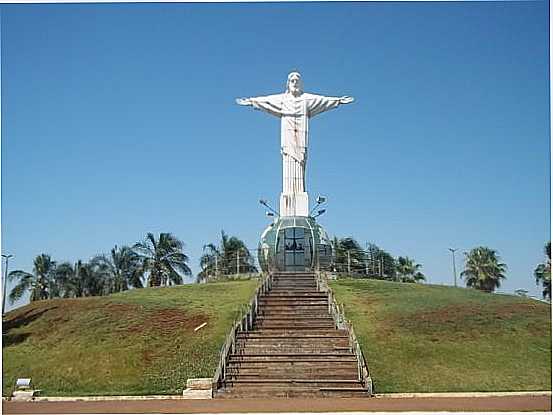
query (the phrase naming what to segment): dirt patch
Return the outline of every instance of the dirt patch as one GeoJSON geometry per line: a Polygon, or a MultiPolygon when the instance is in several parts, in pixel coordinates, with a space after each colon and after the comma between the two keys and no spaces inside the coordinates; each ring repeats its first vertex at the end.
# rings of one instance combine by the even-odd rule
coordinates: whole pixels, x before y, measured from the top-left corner
{"type": "Polygon", "coordinates": [[[143,310],[141,306],[131,304],[113,303],[109,303],[105,305],[105,311],[115,317],[119,316],[128,315],[135,315],[138,313],[143,313],[143,310]]]}
{"type": "Polygon", "coordinates": [[[130,325],[127,329],[128,332],[137,333],[152,331],[162,335],[175,333],[176,331],[192,333],[195,328],[205,322],[209,322],[210,318],[207,314],[190,314],[183,310],[168,308],[148,312],[144,314],[143,319],[140,323],[130,325]]]}

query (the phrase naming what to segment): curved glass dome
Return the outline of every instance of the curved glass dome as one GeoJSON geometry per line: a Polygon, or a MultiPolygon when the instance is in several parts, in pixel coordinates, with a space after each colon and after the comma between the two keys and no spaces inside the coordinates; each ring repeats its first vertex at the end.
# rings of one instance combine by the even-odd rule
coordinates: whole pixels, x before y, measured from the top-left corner
{"type": "Polygon", "coordinates": [[[283,217],[277,219],[265,229],[261,236],[258,251],[259,262],[263,271],[275,270],[280,271],[311,271],[328,267],[332,259],[332,249],[330,241],[324,229],[311,217],[283,217]]]}

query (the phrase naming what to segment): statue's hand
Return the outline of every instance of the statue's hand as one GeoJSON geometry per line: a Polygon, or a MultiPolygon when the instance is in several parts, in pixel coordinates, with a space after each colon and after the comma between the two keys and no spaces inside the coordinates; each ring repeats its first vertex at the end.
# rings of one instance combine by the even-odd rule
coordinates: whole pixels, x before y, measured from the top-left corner
{"type": "Polygon", "coordinates": [[[247,106],[252,104],[251,100],[248,98],[237,98],[236,101],[237,104],[247,106]]]}
{"type": "Polygon", "coordinates": [[[340,99],[340,103],[343,104],[348,104],[353,102],[355,98],[347,96],[342,96],[340,99]]]}

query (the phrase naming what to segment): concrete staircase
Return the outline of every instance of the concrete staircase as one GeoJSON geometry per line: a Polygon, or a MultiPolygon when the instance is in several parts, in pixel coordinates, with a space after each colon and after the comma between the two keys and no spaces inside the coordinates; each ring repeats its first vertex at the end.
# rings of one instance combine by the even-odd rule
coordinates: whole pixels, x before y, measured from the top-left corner
{"type": "Polygon", "coordinates": [[[222,386],[214,395],[218,398],[290,397],[364,397],[369,395],[358,378],[358,365],[356,356],[351,348],[348,331],[337,329],[333,319],[329,312],[328,294],[318,291],[314,273],[279,273],[273,275],[271,291],[259,297],[257,307],[257,315],[254,320],[251,331],[237,331],[234,351],[230,354],[222,386]]]}

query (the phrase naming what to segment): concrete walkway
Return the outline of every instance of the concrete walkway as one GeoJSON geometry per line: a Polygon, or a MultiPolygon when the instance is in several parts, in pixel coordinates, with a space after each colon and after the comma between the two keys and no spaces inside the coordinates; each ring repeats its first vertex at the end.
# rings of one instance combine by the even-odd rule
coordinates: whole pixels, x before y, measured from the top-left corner
{"type": "Polygon", "coordinates": [[[552,408],[551,394],[519,394],[504,396],[452,397],[378,397],[370,399],[364,398],[294,399],[250,399],[194,400],[172,399],[83,401],[27,402],[2,401],[3,412],[7,414],[38,413],[46,414],[61,413],[202,413],[206,414],[227,413],[279,413],[302,412],[320,413],[329,412],[373,412],[418,411],[431,412],[435,411],[476,412],[502,411],[515,412],[527,411],[550,412],[552,408]]]}

